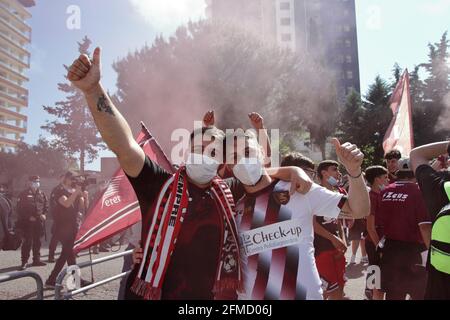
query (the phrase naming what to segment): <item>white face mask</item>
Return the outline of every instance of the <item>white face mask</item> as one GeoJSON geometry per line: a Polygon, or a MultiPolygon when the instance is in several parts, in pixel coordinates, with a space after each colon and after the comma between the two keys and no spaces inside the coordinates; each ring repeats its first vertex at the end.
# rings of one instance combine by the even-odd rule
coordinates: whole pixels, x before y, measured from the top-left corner
{"type": "Polygon", "coordinates": [[[36,190],[40,187],[40,183],[38,182],[32,182],[31,184],[31,188],[35,190],[36,190]]]}
{"type": "Polygon", "coordinates": [[[219,165],[217,161],[207,156],[195,153],[189,153],[186,163],[186,172],[190,179],[192,179],[195,183],[202,184],[206,184],[212,181],[215,176],[217,176],[217,172],[219,165]]]}
{"type": "Polygon", "coordinates": [[[234,176],[244,184],[244,185],[253,186],[260,180],[263,173],[263,166],[261,162],[258,158],[241,158],[241,160],[234,166],[233,170],[234,176]]]}
{"type": "Polygon", "coordinates": [[[380,191],[384,191],[386,187],[384,184],[380,184],[382,185],[379,185],[379,189],[380,191]]]}
{"type": "Polygon", "coordinates": [[[338,186],[339,182],[337,179],[331,176],[327,179],[327,180],[329,184],[333,187],[334,187],[338,186]]]}

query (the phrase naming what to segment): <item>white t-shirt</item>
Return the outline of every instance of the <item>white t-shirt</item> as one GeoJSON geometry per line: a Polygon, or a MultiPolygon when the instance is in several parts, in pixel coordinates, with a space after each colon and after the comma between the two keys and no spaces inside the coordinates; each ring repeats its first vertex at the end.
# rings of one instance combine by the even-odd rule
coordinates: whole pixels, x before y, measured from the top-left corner
{"type": "Polygon", "coordinates": [[[237,220],[242,249],[241,251],[243,267],[245,292],[239,296],[239,300],[256,300],[267,299],[292,300],[296,299],[319,300],[323,298],[322,293],[321,282],[314,259],[314,242],[313,216],[322,216],[336,219],[341,211],[339,207],[342,202],[343,195],[331,191],[314,183],[309,192],[305,195],[297,193],[289,197],[290,183],[286,182],[279,182],[273,187],[267,188],[256,196],[247,195],[237,203],[237,220]],[[287,203],[275,200],[279,195],[290,198],[287,203]]]}

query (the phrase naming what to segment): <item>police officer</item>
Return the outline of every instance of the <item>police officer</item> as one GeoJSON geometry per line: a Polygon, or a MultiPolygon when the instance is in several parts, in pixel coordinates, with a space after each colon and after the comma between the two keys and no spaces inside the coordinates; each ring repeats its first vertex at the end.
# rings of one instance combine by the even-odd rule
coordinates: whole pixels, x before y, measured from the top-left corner
{"type": "Polygon", "coordinates": [[[64,190],[63,180],[65,175],[64,174],[60,176],[60,182],[52,191],[50,197],[50,216],[53,221],[51,229],[51,239],[49,244],[49,248],[48,263],[55,263],[55,253],[58,243],[60,243],[60,239],[58,237],[58,229],[60,229],[58,222],[58,212],[57,208],[58,208],[56,196],[61,193],[62,190],[64,190]]]}
{"type": "Polygon", "coordinates": [[[29,179],[29,187],[20,193],[17,204],[18,222],[18,227],[22,230],[23,240],[21,255],[21,269],[24,270],[29,266],[28,262],[30,255],[31,248],[33,252],[33,262],[32,266],[45,266],[46,264],[40,260],[41,237],[45,234],[45,222],[48,211],[48,201],[46,196],[42,190],[40,190],[40,180],[39,176],[31,176],[29,179]]]}

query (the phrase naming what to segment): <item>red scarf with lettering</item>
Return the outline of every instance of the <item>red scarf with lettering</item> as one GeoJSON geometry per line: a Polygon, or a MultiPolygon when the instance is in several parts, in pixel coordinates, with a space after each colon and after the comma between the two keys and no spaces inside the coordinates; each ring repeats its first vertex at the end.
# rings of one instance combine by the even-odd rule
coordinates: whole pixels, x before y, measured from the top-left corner
{"type": "MultiPolygon", "coordinates": [[[[131,288],[133,292],[147,300],[161,300],[162,290],[166,273],[169,266],[171,257],[175,249],[178,236],[188,207],[189,197],[187,188],[188,184],[184,167],[182,167],[165,183],[160,192],[155,208],[152,222],[149,229],[144,238],[145,242],[143,257],[137,276],[131,288]]],[[[221,213],[222,235],[218,265],[213,292],[216,298],[221,296],[227,290],[241,291],[243,287],[237,229],[235,219],[235,206],[232,194],[227,185],[222,179],[216,177],[211,183],[211,191],[221,213]]]]}

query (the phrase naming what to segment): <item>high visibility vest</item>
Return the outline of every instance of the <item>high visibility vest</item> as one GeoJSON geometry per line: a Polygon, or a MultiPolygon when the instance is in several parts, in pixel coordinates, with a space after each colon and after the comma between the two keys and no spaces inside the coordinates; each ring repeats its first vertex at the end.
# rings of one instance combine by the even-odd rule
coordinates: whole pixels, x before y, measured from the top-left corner
{"type": "Polygon", "coordinates": [[[449,200],[449,204],[443,207],[439,213],[433,225],[431,239],[431,249],[430,262],[433,267],[437,270],[450,275],[450,181],[444,184],[444,189],[446,193],[449,200]]]}

